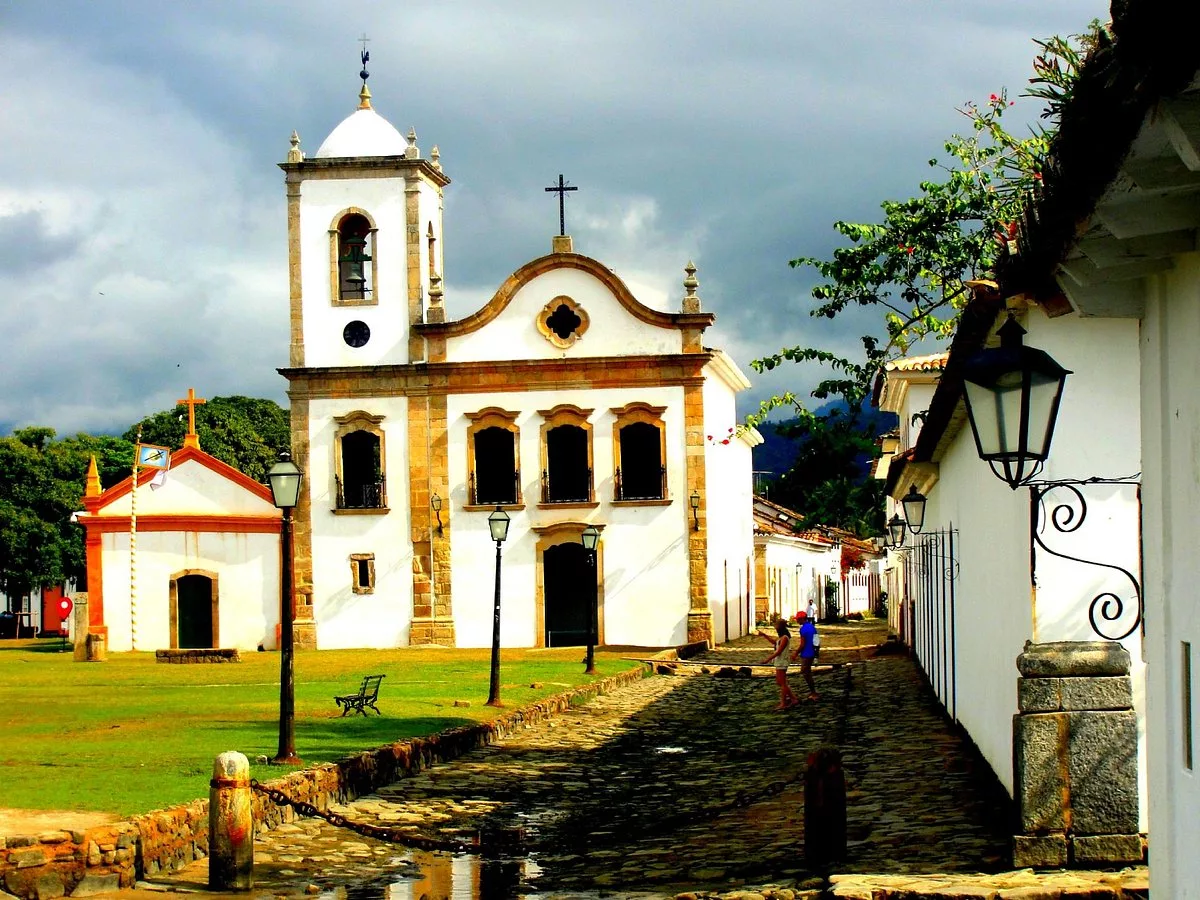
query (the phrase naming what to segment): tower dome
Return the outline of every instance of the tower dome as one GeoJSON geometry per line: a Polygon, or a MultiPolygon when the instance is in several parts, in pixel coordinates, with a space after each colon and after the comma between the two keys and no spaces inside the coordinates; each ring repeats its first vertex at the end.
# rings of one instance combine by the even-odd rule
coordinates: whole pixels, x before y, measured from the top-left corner
{"type": "Polygon", "coordinates": [[[316,158],[388,156],[403,156],[407,147],[407,141],[395,127],[375,111],[370,104],[370,93],[364,83],[360,96],[360,106],[334,128],[316,152],[316,158]]]}

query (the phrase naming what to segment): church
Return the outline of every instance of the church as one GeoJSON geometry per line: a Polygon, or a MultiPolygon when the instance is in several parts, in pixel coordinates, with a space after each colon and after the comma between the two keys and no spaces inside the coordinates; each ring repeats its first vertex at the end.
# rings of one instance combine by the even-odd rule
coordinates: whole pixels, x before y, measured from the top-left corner
{"type": "MultiPolygon", "coordinates": [[[[423,645],[490,647],[495,590],[500,580],[502,646],[526,648],[585,645],[594,609],[599,644],[656,647],[733,637],[748,632],[755,575],[751,452],[762,436],[736,426],[735,395],[751,385],[729,356],[702,343],[715,317],[702,309],[694,265],[684,266],[677,312],[647,307],[605,264],[576,251],[561,218],[566,186],[559,175],[560,228],[545,254],[516,268],[482,307],[457,320],[448,315],[444,293],[443,192],[450,184],[435,147],[424,157],[411,130],[404,136],[373,109],[364,71],[358,106],[307,159],[294,132],[283,170],[286,182],[290,335],[288,380],[293,458],[305,475],[294,527],[295,646],[326,649],[423,645]],[[508,517],[506,540],[494,543],[488,517],[508,517]],[[583,546],[585,528],[598,535],[592,551],[583,546]]],[[[103,492],[93,470],[79,521],[87,531],[89,626],[115,651],[172,648],[276,648],[279,640],[280,517],[268,490],[201,450],[194,426],[195,395],[189,391],[189,433],[162,483],[150,469],[103,492]]]]}
{"type": "Polygon", "coordinates": [[[751,385],[729,356],[702,343],[715,317],[701,309],[695,266],[686,264],[676,312],[645,306],[605,264],[576,250],[561,221],[564,184],[559,175],[560,234],[550,236],[549,252],[517,267],[482,307],[453,319],[444,292],[443,196],[450,183],[435,146],[424,156],[411,129],[405,136],[374,110],[364,71],[358,106],[308,158],[295,133],[285,164],[290,302],[289,392],[294,460],[306,474],[295,526],[297,647],[344,648],[435,644],[464,647],[490,646],[497,570],[488,517],[501,510],[511,524],[499,548],[503,647],[547,647],[585,644],[594,591],[600,644],[658,646],[730,638],[752,626],[741,617],[753,565],[752,448],[762,437],[736,427],[735,395],[751,385]],[[593,558],[580,541],[588,525],[600,532],[593,558]]]}

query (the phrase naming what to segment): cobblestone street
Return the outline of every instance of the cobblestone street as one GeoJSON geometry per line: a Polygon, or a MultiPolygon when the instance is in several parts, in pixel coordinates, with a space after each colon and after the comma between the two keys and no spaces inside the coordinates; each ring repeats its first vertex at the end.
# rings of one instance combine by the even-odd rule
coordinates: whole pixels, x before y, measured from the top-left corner
{"type": "MultiPolygon", "coordinates": [[[[500,743],[430,769],[338,810],[352,819],[411,829],[417,834],[462,838],[484,833],[521,836],[510,854],[519,861],[478,865],[420,853],[427,880],[406,887],[396,884],[390,896],[451,895],[455,866],[471,868],[472,891],[494,896],[530,892],[729,890],[740,885],[821,886],[803,860],[803,776],[808,752],[824,743],[842,747],[847,778],[849,858],[839,871],[890,873],[995,872],[1008,866],[1008,800],[954,735],[912,663],[904,656],[883,656],[816,675],[822,700],[780,713],[772,710],[778,698],[773,679],[764,677],[655,676],[595,700],[500,743]]],[[[316,820],[304,820],[260,836],[258,883],[279,891],[387,884],[416,873],[397,848],[341,831],[316,820]]],[[[769,651],[762,641],[748,640],[698,658],[716,665],[744,665],[760,661],[769,651]]]]}

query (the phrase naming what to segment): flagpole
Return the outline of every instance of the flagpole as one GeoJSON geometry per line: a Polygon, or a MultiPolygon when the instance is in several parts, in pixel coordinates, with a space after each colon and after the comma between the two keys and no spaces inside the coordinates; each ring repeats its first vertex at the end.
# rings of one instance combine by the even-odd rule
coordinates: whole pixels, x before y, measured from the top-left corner
{"type": "Polygon", "coordinates": [[[132,471],[130,530],[130,610],[131,632],[131,649],[137,651],[136,568],[136,549],[137,545],[136,530],[136,511],[140,447],[142,430],[139,425],[135,443],[135,450],[132,471]]]}

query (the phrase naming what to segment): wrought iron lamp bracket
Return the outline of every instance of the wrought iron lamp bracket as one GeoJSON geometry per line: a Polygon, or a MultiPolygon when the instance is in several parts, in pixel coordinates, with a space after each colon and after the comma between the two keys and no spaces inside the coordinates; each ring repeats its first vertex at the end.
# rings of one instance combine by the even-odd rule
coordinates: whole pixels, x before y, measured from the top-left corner
{"type": "Polygon", "coordinates": [[[923,539],[898,549],[902,552],[909,554],[914,564],[919,568],[928,565],[940,567],[943,580],[957,582],[960,572],[960,563],[951,553],[945,553],[927,546],[958,535],[960,529],[950,528],[923,533],[919,537],[923,539]]]}
{"type": "Polygon", "coordinates": [[[1122,622],[1130,617],[1126,599],[1111,591],[1104,591],[1096,595],[1088,605],[1089,623],[1094,633],[1106,640],[1119,641],[1134,633],[1143,622],[1144,608],[1140,581],[1133,573],[1116,564],[1087,559],[1056,550],[1047,544],[1043,536],[1047,525],[1060,535],[1075,533],[1080,529],[1087,517],[1088,505],[1082,488],[1091,485],[1140,485],[1140,473],[1130,476],[1111,478],[1096,477],[1080,480],[1033,481],[1026,483],[1030,490],[1032,514],[1031,540],[1034,545],[1052,556],[1078,563],[1112,570],[1127,579],[1133,592],[1132,620],[1126,627],[1122,622]],[[1070,496],[1058,502],[1048,501],[1048,495],[1055,490],[1066,490],[1070,496]]]}

